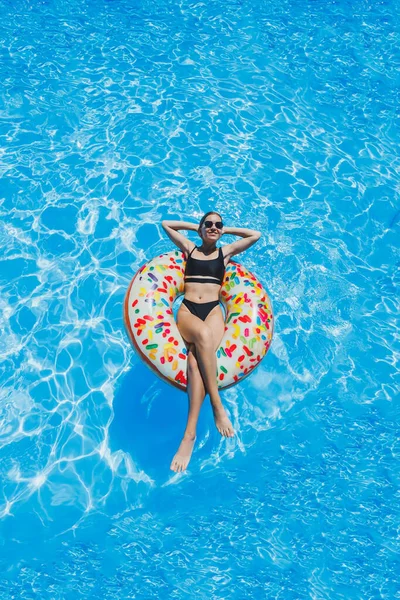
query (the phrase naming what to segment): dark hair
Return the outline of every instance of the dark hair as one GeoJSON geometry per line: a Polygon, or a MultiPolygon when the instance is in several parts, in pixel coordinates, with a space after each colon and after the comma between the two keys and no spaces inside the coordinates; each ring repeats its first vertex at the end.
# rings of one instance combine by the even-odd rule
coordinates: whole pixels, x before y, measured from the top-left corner
{"type": "Polygon", "coordinates": [[[218,212],[214,211],[210,211],[203,215],[203,216],[200,221],[199,226],[199,231],[207,218],[209,216],[213,214],[218,215],[222,222],[222,218],[221,216],[218,212]]]}

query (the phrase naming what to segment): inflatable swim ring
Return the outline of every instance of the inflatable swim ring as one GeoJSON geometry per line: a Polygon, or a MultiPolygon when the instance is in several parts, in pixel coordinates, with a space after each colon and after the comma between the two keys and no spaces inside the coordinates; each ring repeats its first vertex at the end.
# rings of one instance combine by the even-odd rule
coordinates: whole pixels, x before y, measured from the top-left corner
{"type": "MultiPolygon", "coordinates": [[[[132,344],[142,358],[158,376],[182,390],[186,390],[187,350],[176,324],[173,313],[173,303],[184,291],[184,283],[185,255],[178,250],[157,256],[139,269],[131,281],[124,302],[124,322],[132,344]]],[[[223,284],[220,293],[220,300],[226,309],[225,332],[217,352],[217,371],[218,387],[222,389],[227,388],[248,376],[260,362],[269,349],[273,333],[273,315],[270,301],[266,292],[256,277],[240,264],[231,261],[227,265],[223,284]]]]}

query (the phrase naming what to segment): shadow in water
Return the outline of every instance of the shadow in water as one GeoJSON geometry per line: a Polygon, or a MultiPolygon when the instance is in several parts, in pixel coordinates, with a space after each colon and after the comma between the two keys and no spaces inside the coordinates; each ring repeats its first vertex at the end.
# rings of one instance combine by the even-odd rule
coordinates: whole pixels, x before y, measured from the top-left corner
{"type": "MultiPolygon", "coordinates": [[[[111,451],[121,450],[130,454],[137,468],[156,480],[170,475],[170,462],[178,447],[183,434],[186,423],[188,408],[188,402],[187,395],[156,377],[144,364],[138,363],[128,372],[114,398],[114,419],[109,429],[111,451]]],[[[198,426],[198,440],[203,439],[213,421],[211,409],[207,400],[201,411],[198,426]]]]}

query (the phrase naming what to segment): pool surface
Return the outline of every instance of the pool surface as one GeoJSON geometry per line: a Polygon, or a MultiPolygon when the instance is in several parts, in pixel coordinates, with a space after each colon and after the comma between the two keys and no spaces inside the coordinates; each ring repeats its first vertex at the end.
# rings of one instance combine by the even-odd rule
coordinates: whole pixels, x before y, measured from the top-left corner
{"type": "Polygon", "coordinates": [[[397,2],[294,0],[144,2],[123,0],[0,0],[0,345],[1,365],[0,438],[0,599],[197,599],[368,600],[400,598],[400,424],[399,404],[400,170],[399,148],[400,22],[397,2]],[[160,226],[163,219],[197,220],[212,207],[221,213],[227,225],[256,228],[264,233],[259,242],[239,258],[267,288],[276,317],[273,343],[267,357],[248,379],[221,394],[238,435],[223,441],[215,428],[208,399],[201,414],[196,447],[187,473],[177,475],[168,469],[184,428],[188,401],[184,394],[156,378],[133,351],[123,326],[122,305],[130,280],[144,261],[174,248],[160,226]]]}

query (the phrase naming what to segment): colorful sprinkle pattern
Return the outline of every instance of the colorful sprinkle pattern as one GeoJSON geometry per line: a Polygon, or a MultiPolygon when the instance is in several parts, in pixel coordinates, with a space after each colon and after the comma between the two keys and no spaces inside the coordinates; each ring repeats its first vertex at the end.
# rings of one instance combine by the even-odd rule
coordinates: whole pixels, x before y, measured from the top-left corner
{"type": "MultiPolygon", "coordinates": [[[[186,391],[187,350],[174,320],[172,308],[175,299],[184,293],[184,281],[185,257],[181,251],[173,251],[159,256],[142,266],[133,278],[125,300],[125,323],[133,344],[140,355],[158,375],[181,389],[186,391]]],[[[266,292],[256,277],[240,264],[231,261],[226,268],[224,282],[221,288],[220,299],[226,309],[226,320],[225,333],[217,352],[217,375],[219,388],[226,388],[238,382],[250,373],[259,363],[268,351],[272,339],[273,329],[273,316],[270,301],[266,292]]]]}

